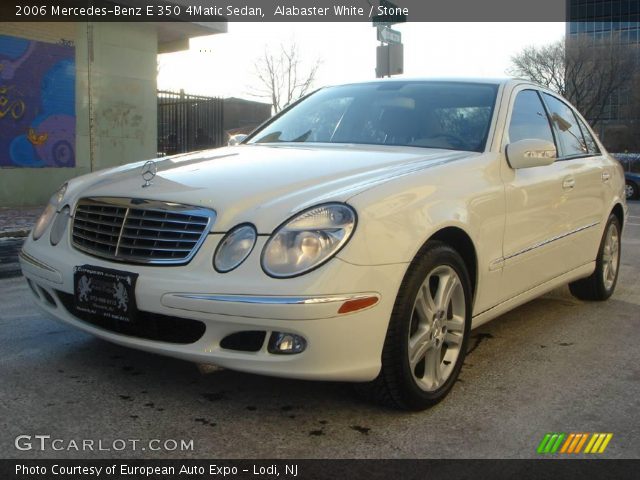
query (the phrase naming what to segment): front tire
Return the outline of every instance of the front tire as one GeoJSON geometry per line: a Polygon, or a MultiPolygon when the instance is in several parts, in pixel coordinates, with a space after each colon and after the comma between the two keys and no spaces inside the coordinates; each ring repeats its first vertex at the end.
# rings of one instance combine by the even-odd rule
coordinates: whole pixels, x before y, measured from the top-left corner
{"type": "Polygon", "coordinates": [[[638,198],[640,192],[637,184],[629,180],[626,180],[625,185],[625,195],[627,200],[633,200],[637,198],[638,198]]]}
{"type": "Polygon", "coordinates": [[[374,381],[359,386],[360,391],[373,400],[392,407],[408,410],[422,410],[439,402],[448,394],[457,379],[464,360],[471,321],[471,286],[467,269],[460,255],[449,246],[439,241],[429,241],[408,269],[398,294],[391,317],[383,349],[381,372],[374,381]]]}
{"type": "Polygon", "coordinates": [[[620,222],[616,216],[611,214],[608,220],[601,243],[596,260],[596,268],[592,275],[586,278],[570,283],[569,286],[571,293],[576,297],[582,300],[593,301],[603,301],[608,299],[614,292],[618,277],[620,260],[621,232],[620,222]]]}

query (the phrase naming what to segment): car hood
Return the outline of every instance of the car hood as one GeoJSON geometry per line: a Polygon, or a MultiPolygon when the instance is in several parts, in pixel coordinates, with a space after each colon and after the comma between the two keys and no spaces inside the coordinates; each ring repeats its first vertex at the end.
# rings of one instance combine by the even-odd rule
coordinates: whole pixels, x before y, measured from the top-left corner
{"type": "Polygon", "coordinates": [[[345,201],[353,195],[395,177],[477,154],[478,153],[411,147],[367,146],[357,145],[304,145],[279,144],[272,146],[244,145],[204,151],[164,158],[155,160],[158,172],[148,188],[144,188],[141,168],[145,162],[139,162],[94,173],[78,179],[69,185],[69,201],[91,196],[131,197],[168,201],[211,208],[218,213],[214,231],[223,232],[242,222],[254,223],[260,233],[269,233],[296,211],[327,201],[345,201]]]}

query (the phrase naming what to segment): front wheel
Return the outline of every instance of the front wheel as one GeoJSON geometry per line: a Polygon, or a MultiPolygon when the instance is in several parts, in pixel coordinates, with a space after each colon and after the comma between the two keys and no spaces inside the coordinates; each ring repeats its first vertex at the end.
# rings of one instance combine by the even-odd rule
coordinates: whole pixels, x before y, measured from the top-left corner
{"type": "Polygon", "coordinates": [[[608,220],[601,243],[596,260],[596,268],[592,275],[586,278],[570,283],[569,286],[571,293],[576,297],[583,300],[598,301],[602,301],[608,299],[614,292],[618,277],[620,260],[621,234],[621,229],[619,220],[615,215],[611,214],[608,220]]]}
{"type": "Polygon", "coordinates": [[[390,321],[383,349],[381,373],[374,381],[359,387],[367,396],[387,405],[408,410],[422,410],[437,403],[449,393],[459,374],[465,355],[471,320],[471,288],[468,273],[463,260],[455,250],[440,241],[430,241],[409,268],[399,292],[390,321]]]}
{"type": "Polygon", "coordinates": [[[625,195],[627,200],[632,200],[638,198],[639,194],[639,190],[637,184],[631,181],[627,180],[625,184],[625,195]]]}

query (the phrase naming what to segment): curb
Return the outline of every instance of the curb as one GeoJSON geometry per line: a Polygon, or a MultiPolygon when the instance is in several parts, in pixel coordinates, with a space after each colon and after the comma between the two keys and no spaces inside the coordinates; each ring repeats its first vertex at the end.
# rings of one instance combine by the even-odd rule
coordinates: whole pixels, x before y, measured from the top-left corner
{"type": "Polygon", "coordinates": [[[32,229],[20,229],[18,230],[8,231],[4,231],[0,232],[0,238],[10,238],[27,237],[32,229]]]}

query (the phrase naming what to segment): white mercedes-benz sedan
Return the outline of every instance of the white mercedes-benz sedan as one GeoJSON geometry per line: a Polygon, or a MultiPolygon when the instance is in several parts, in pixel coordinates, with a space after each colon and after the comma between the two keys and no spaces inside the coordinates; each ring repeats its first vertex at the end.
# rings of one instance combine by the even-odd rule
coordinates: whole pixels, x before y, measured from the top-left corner
{"type": "Polygon", "coordinates": [[[568,283],[573,294],[583,300],[606,300],[614,292],[619,270],[621,233],[626,215],[623,169],[610,157],[580,114],[559,95],[523,80],[389,80],[322,88],[277,114],[237,146],[180,155],[100,171],[71,180],[54,194],[21,251],[22,270],[39,307],[63,322],[120,345],[248,372],[304,379],[350,381],[376,400],[405,409],[422,409],[439,401],[450,391],[462,367],[470,330],[556,287],[568,283]]]}

